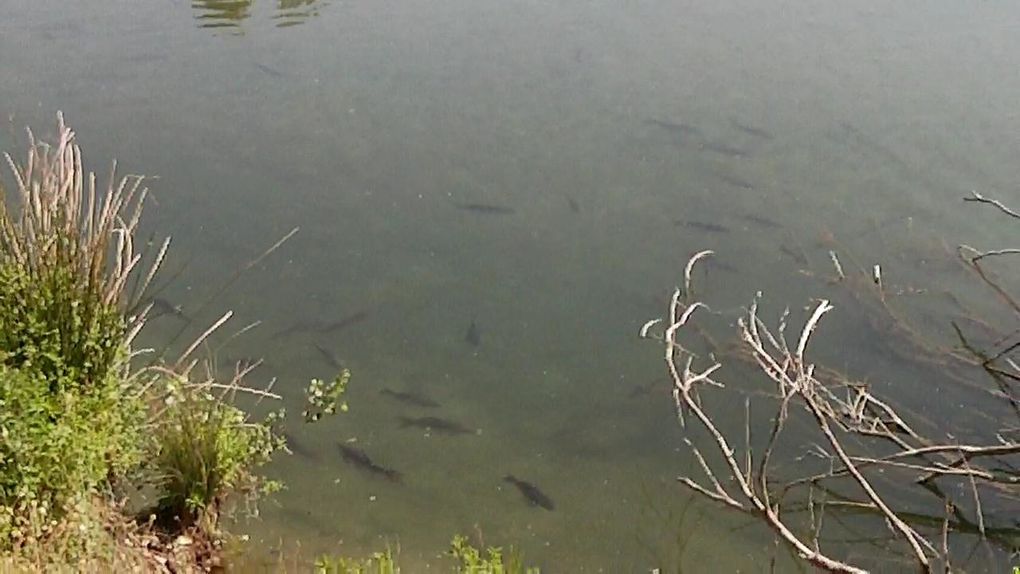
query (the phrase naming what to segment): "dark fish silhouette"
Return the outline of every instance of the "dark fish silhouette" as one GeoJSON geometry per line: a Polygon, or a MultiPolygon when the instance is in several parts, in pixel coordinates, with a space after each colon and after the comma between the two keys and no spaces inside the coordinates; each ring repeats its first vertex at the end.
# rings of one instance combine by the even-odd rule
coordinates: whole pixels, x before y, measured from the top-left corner
{"type": "Polygon", "coordinates": [[[651,119],[647,119],[645,123],[655,126],[664,130],[675,137],[682,140],[691,137],[695,137],[700,138],[702,134],[701,130],[694,126],[685,123],[666,120],[651,119]]]}
{"type": "Polygon", "coordinates": [[[379,393],[390,397],[398,401],[409,405],[428,408],[435,408],[440,406],[438,403],[422,395],[416,393],[399,391],[395,391],[388,388],[383,388],[379,393]]]}
{"type": "Polygon", "coordinates": [[[344,444],[337,444],[344,461],[372,474],[384,477],[394,482],[400,482],[402,478],[402,474],[396,470],[384,467],[372,461],[370,457],[362,450],[356,447],[344,444]]]}
{"type": "Polygon", "coordinates": [[[780,251],[790,257],[796,262],[801,265],[808,265],[808,261],[806,257],[803,252],[795,251],[790,247],[784,244],[780,244],[780,251]]]}
{"type": "Polygon", "coordinates": [[[443,434],[452,435],[475,434],[475,431],[466,427],[459,423],[438,417],[421,417],[415,418],[403,417],[399,417],[402,428],[413,427],[422,428],[443,434]]]}
{"type": "Polygon", "coordinates": [[[727,174],[717,174],[718,179],[724,183],[735,188],[749,190],[754,190],[755,186],[753,183],[738,177],[727,174]]]}
{"type": "Polygon", "coordinates": [[[274,78],[282,78],[286,75],[280,71],[270,66],[258,62],[254,62],[255,67],[267,75],[274,78]]]}
{"type": "Polygon", "coordinates": [[[784,227],[777,222],[769,218],[763,216],[752,214],[746,214],[742,217],[747,221],[753,223],[761,227],[771,229],[780,229],[784,227]]]}
{"type": "Polygon", "coordinates": [[[735,119],[731,119],[731,123],[735,129],[751,136],[766,140],[770,140],[774,139],[773,134],[764,129],[745,124],[735,119]]]}
{"type": "Polygon", "coordinates": [[[314,453],[297,440],[295,436],[289,433],[285,432],[282,434],[286,444],[286,449],[296,456],[312,460],[317,460],[319,459],[318,455],[314,453]]]}
{"type": "Polygon", "coordinates": [[[581,209],[579,204],[570,194],[565,194],[566,201],[570,209],[573,213],[580,213],[581,209]]]}
{"type": "Polygon", "coordinates": [[[271,337],[274,339],[300,332],[310,332],[326,334],[331,334],[349,327],[366,319],[369,315],[368,311],[363,310],[351,314],[336,321],[330,322],[299,322],[275,333],[271,337]]]}
{"type": "Polygon", "coordinates": [[[683,226],[702,231],[716,233],[728,233],[732,230],[720,224],[686,220],[676,220],[673,225],[683,226]]]}
{"type": "Polygon", "coordinates": [[[343,363],[335,353],[317,343],[314,344],[314,345],[319,354],[324,358],[325,362],[338,371],[342,371],[344,367],[343,363]]]}
{"type": "Polygon", "coordinates": [[[749,156],[748,152],[742,149],[716,142],[707,141],[703,141],[698,146],[700,149],[733,158],[744,158],[749,156]]]}
{"type": "Polygon", "coordinates": [[[507,474],[503,480],[512,484],[516,487],[532,506],[540,507],[550,511],[554,510],[555,506],[553,500],[536,486],[526,481],[517,478],[512,475],[507,474]]]}
{"type": "Polygon", "coordinates": [[[462,210],[483,214],[502,215],[507,215],[516,213],[515,209],[509,207],[497,205],[480,203],[466,203],[454,202],[454,206],[462,210]]]}
{"type": "Polygon", "coordinates": [[[476,347],[480,345],[481,339],[480,331],[474,319],[472,319],[466,332],[464,340],[471,345],[476,347]]]}
{"type": "MultiPolygon", "coordinates": [[[[659,386],[658,381],[654,381],[641,385],[635,385],[628,394],[628,398],[634,399],[645,396],[651,395],[658,386],[659,386]]],[[[662,386],[663,389],[668,389],[668,387],[662,386]]]]}
{"type": "Polygon", "coordinates": [[[361,322],[366,319],[369,315],[368,311],[363,310],[351,314],[339,320],[329,323],[324,324],[319,328],[318,332],[325,334],[333,333],[344,329],[350,326],[361,322]]]}
{"type": "Polygon", "coordinates": [[[162,298],[156,297],[147,302],[142,304],[142,308],[151,304],[150,312],[153,313],[148,317],[151,319],[166,315],[172,316],[187,322],[191,322],[191,320],[183,311],[181,305],[175,305],[162,298]]]}
{"type": "Polygon", "coordinates": [[[271,339],[276,339],[288,336],[289,335],[300,332],[311,332],[316,330],[316,325],[306,322],[298,322],[288,327],[275,332],[271,335],[271,339]]]}

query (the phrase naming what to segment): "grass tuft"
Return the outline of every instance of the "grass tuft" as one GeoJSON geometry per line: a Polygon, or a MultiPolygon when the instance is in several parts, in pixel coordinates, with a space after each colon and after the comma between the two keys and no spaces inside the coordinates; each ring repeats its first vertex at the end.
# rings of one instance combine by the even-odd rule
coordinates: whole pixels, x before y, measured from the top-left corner
{"type": "Polygon", "coordinates": [[[156,510],[162,526],[179,530],[198,525],[206,533],[215,534],[221,510],[228,496],[240,496],[243,500],[253,502],[260,494],[275,491],[279,485],[258,475],[257,469],[269,462],[274,452],[284,447],[283,438],[272,430],[273,417],[266,421],[252,423],[246,413],[200,385],[195,385],[183,380],[169,381],[169,390],[164,400],[166,407],[156,424],[154,433],[158,450],[154,458],[154,469],[160,495],[156,510]]]}

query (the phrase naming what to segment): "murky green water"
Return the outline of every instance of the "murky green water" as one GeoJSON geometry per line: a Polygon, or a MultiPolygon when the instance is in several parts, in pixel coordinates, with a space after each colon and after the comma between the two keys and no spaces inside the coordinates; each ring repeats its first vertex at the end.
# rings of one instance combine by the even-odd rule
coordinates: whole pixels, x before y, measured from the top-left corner
{"type": "MultiPolygon", "coordinates": [[[[262,520],[249,525],[259,557],[276,561],[272,547],[290,544],[283,556],[329,551],[361,554],[391,543],[414,571],[438,567],[437,555],[455,532],[478,533],[494,544],[516,543],[549,571],[757,571],[768,567],[772,537],[742,518],[691,498],[673,479],[693,468],[668,398],[659,347],[635,336],[642,322],[660,314],[689,254],[707,247],[720,255],[705,284],[717,309],[734,309],[762,289],[773,311],[823,295],[839,305],[819,336],[818,353],[858,373],[911,377],[873,342],[850,297],[827,283],[829,234],[865,265],[883,263],[888,281],[936,290],[968,286],[946,257],[941,241],[991,247],[1009,243],[1009,228],[958,201],[971,188],[1019,203],[1020,116],[1017,111],[1020,10],[1005,2],[731,2],[333,1],[57,2],[7,3],[0,21],[0,111],[42,132],[63,109],[97,170],[114,156],[129,170],[157,175],[148,225],[175,238],[168,270],[187,266],[164,296],[192,313],[239,269],[296,225],[301,232],[195,316],[195,331],[229,308],[236,311],[235,329],[258,319],[263,324],[219,352],[222,360],[265,356],[258,380],[274,378],[292,411],[299,410],[303,383],[333,372],[318,344],[354,370],[349,414],[292,432],[302,451],[273,467],[290,488],[264,507],[262,520]],[[344,464],[335,444],[353,440],[381,463],[403,472],[403,485],[381,481],[344,464]],[[453,437],[400,426],[399,417],[427,415],[455,419],[478,433],[453,437]],[[555,501],[555,511],[532,508],[502,477],[508,472],[537,484],[555,501]],[[424,393],[441,407],[406,406],[379,392],[384,389],[424,393]],[[365,318],[329,333],[290,327],[327,324],[358,314],[365,318]],[[500,205],[513,213],[478,213],[457,205],[500,205]],[[481,342],[465,341],[473,321],[481,342]]],[[[960,416],[949,391],[923,392],[930,417],[960,416]]],[[[154,321],[148,339],[158,345],[182,326],[169,316],[154,321]]],[[[945,328],[943,301],[920,299],[933,330],[945,328]]],[[[893,394],[917,391],[901,381],[893,394]]],[[[732,420],[744,416],[735,397],[732,420]]]]}

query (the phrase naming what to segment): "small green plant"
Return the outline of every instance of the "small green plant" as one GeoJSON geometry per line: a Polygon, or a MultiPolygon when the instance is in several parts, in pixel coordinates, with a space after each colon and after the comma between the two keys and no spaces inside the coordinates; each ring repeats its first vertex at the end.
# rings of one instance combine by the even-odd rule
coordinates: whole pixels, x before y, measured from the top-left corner
{"type": "Polygon", "coordinates": [[[539,568],[525,568],[519,550],[511,546],[507,554],[505,565],[502,549],[498,547],[489,547],[485,550],[486,556],[482,557],[482,551],[470,544],[466,536],[460,535],[455,535],[452,541],[449,553],[458,563],[458,572],[464,574],[539,574],[539,568]]]}
{"type": "Polygon", "coordinates": [[[400,574],[400,568],[396,564],[392,550],[388,548],[385,552],[377,552],[367,559],[354,559],[343,557],[324,555],[319,556],[315,562],[315,568],[316,574],[400,574]]]}
{"type": "Polygon", "coordinates": [[[349,369],[342,369],[329,383],[325,382],[319,379],[312,379],[305,391],[307,408],[302,412],[305,422],[318,422],[324,415],[332,415],[338,411],[347,413],[348,407],[346,401],[342,401],[342,397],[346,391],[351,375],[349,369]]]}

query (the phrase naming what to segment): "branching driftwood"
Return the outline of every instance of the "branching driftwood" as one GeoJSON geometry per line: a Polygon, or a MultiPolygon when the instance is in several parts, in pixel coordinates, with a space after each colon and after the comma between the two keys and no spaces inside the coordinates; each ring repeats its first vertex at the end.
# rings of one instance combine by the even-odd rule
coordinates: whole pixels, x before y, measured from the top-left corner
{"type": "MultiPolygon", "coordinates": [[[[789,311],[783,314],[776,329],[772,329],[759,317],[759,293],[737,323],[738,348],[727,353],[754,364],[770,384],[775,410],[765,444],[753,445],[750,400],[745,404],[747,414],[743,437],[734,437],[723,428],[721,414],[709,410],[709,395],[722,390],[720,353],[699,354],[693,344],[705,338],[693,319],[709,308],[693,296],[692,275],[697,263],[712,255],[711,250],[694,254],[685,268],[682,288],[675,289],[665,318],[646,322],[639,335],[662,341],[677,413],[684,428],[693,432],[693,424],[705,431],[711,439],[704,445],[685,439],[705,478],[679,477],[683,484],[708,498],[758,518],[808,562],[817,567],[836,572],[865,572],[861,565],[822,549],[824,509],[865,511],[881,517],[892,540],[899,540],[904,553],[925,572],[939,564],[949,571],[953,536],[975,536],[980,544],[1013,553],[1020,539],[1015,523],[993,524],[988,515],[990,505],[1015,500],[1020,492],[1020,472],[1009,458],[1020,453],[1020,444],[1007,429],[993,429],[987,442],[966,445],[944,428],[940,434],[916,430],[910,421],[914,414],[872,394],[869,386],[813,363],[806,357],[808,344],[822,317],[834,307],[826,300],[816,301],[794,341],[787,338],[789,311]],[[777,476],[773,458],[791,418],[799,411],[821,437],[811,452],[828,463],[826,471],[793,478],[777,476]],[[902,500],[902,491],[912,489],[936,501],[928,512],[919,513],[902,500]],[[795,509],[798,502],[809,517],[795,509]]],[[[1011,354],[1020,348],[1016,331],[1000,338],[990,351],[980,351],[964,342],[964,350],[952,349],[953,360],[984,369],[999,383],[1000,393],[1015,405],[1012,385],[1020,381],[1020,367],[1011,354]]],[[[961,248],[965,263],[1015,312],[1020,305],[982,270],[979,263],[984,257],[1007,254],[1017,250],[980,251],[961,248]]],[[[1001,203],[976,194],[967,200],[990,203],[1011,217],[1020,217],[1001,203]]],[[[882,305],[909,338],[917,338],[880,298],[882,305]]]]}

